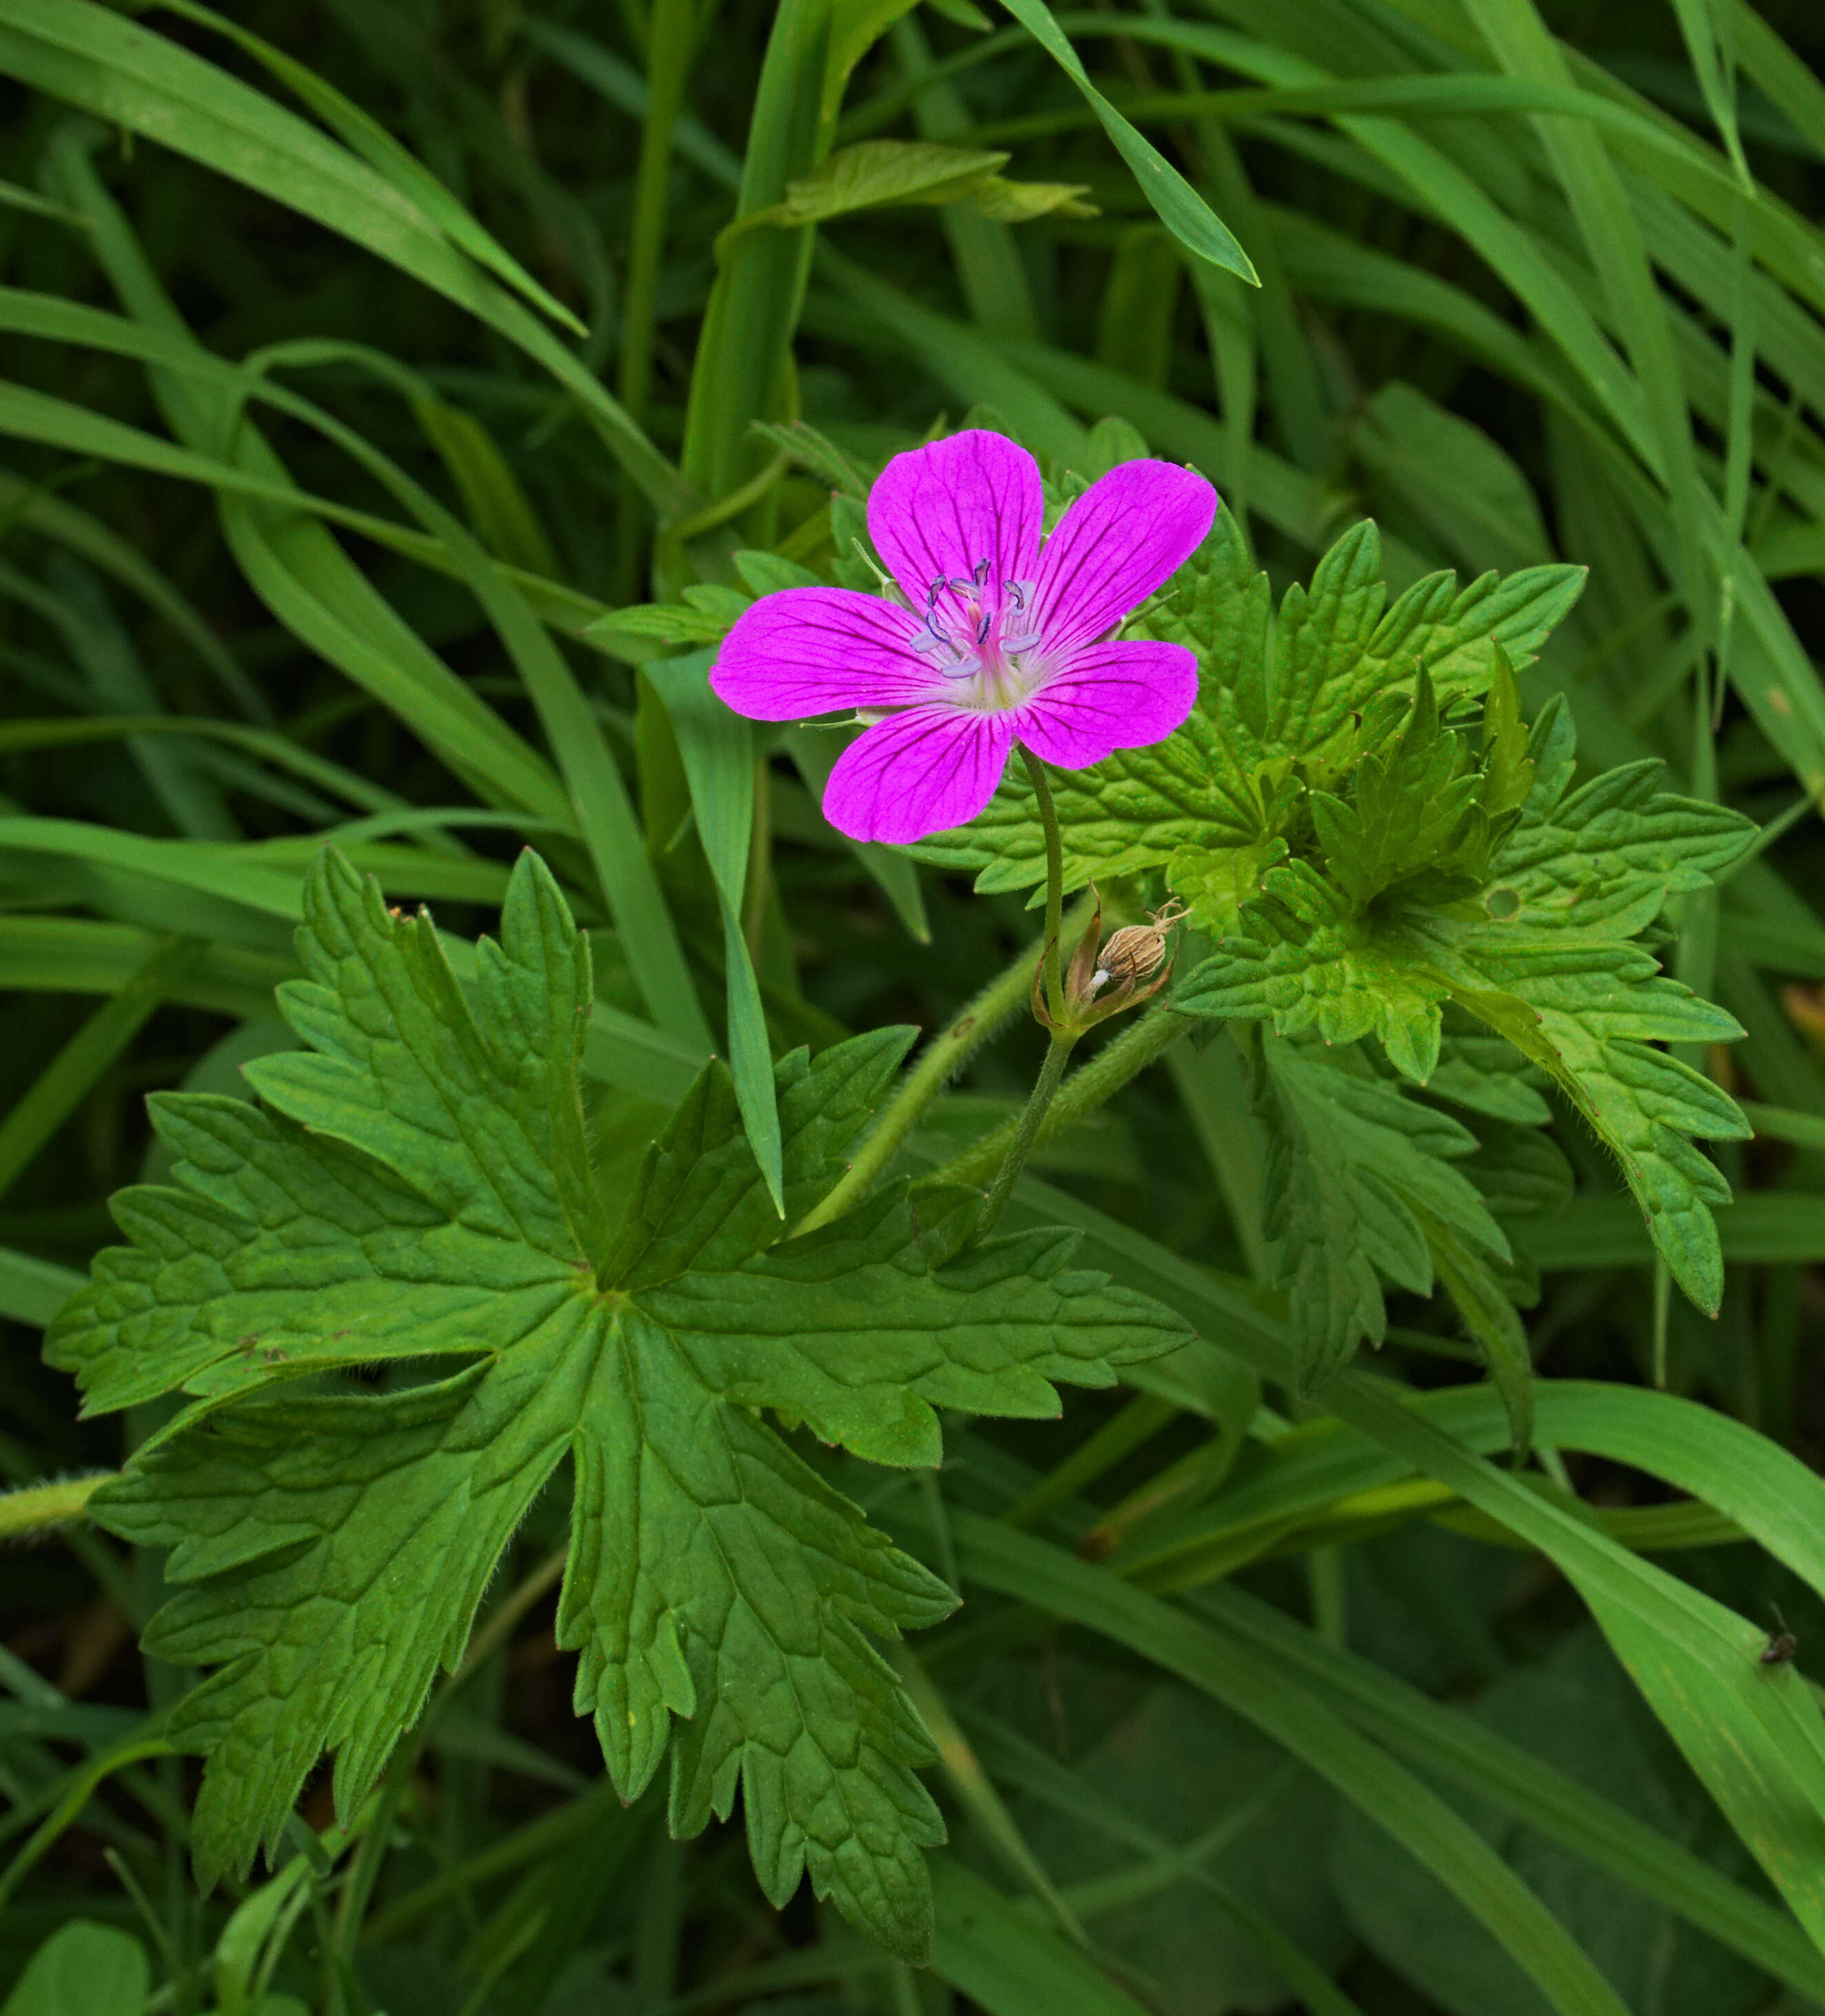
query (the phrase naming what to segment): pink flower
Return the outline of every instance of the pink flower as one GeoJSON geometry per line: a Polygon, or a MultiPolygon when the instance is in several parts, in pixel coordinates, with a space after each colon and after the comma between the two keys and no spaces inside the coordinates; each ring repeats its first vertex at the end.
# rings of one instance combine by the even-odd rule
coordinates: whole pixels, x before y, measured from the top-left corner
{"type": "Polygon", "coordinates": [[[1213,522],[1217,497],[1209,482],[1186,468],[1148,459],[1116,466],[1075,501],[1043,542],[1042,484],[1033,458],[1000,434],[971,430],[894,458],[873,487],[868,504],[869,531],[903,599],[820,586],[786,590],[761,599],[731,629],[710,676],[713,690],[740,715],[785,722],[853,707],[873,722],[834,765],[823,801],[830,822],[852,838],[905,844],[972,820],[992,796],[1016,743],[1060,769],[1083,769],[1117,751],[1162,740],[1190,713],[1198,686],[1195,655],[1182,645],[1112,639],[1119,622],[1169,578],[1199,545],[1213,522]]]}

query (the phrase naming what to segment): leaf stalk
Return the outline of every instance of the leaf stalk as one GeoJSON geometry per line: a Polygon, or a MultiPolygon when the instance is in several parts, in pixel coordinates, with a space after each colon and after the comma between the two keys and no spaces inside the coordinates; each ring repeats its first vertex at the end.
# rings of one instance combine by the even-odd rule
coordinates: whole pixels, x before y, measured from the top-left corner
{"type": "Polygon", "coordinates": [[[1064,1022],[1066,1013],[1060,968],[1064,876],[1061,837],[1056,812],[1043,762],[1021,744],[1020,752],[1032,787],[1044,833],[1047,866],[1045,945],[1043,952],[1043,982],[1046,1005],[1056,1022],[1064,1022]]]}
{"type": "Polygon", "coordinates": [[[985,1237],[999,1221],[1057,1092],[1076,1037],[1072,1034],[1054,1032],[1041,1072],[1018,1121],[978,1221],[977,1237],[985,1237]]]}
{"type": "MultiPolygon", "coordinates": [[[[1035,941],[983,989],[927,1047],[894,1097],[884,1107],[874,1128],[862,1143],[844,1175],[794,1229],[792,1237],[815,1229],[840,1215],[859,1201],[888,1166],[932,1100],[1028,998],[1043,952],[1043,943],[1035,941]]],[[[1078,905],[1071,920],[1074,929],[1089,918],[1089,905],[1078,905]]]]}
{"type": "Polygon", "coordinates": [[[30,1540],[84,1517],[88,1499],[101,1485],[110,1481],[111,1473],[100,1472],[81,1477],[41,1483],[0,1494],[0,1540],[30,1540]]]}

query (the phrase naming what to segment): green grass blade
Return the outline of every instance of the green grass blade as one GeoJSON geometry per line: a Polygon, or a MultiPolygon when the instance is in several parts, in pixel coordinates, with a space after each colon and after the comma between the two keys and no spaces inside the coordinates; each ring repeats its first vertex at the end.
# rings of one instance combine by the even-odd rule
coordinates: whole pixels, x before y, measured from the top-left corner
{"type": "Polygon", "coordinates": [[[1795,1672],[1761,1664],[1766,1632],[1625,1551],[1578,1517],[1526,1489],[1517,1478],[1477,1457],[1404,1405],[1380,1382],[1351,1373],[1329,1395],[1334,1409],[1546,1552],[1576,1587],[1649,1704],[1816,1944],[1825,1949],[1825,1862],[1812,1847],[1825,1824],[1825,1736],[1818,1707],[1795,1672]]]}
{"type": "MultiPolygon", "coordinates": [[[[153,956],[166,935],[134,923],[98,918],[0,916],[0,969],[9,989],[63,994],[113,995],[153,956]]],[[[296,974],[295,962],[281,952],[257,950],[219,941],[204,945],[191,966],[169,981],[167,998],[175,1003],[242,1021],[271,1012],[272,988],[296,974]]]]}
{"type": "Polygon", "coordinates": [[[74,1270],[9,1248],[0,1247],[0,1315],[9,1320],[41,1328],[48,1327],[70,1296],[86,1285],[86,1277],[74,1270]]]}
{"type": "MultiPolygon", "coordinates": [[[[736,238],[721,259],[700,334],[686,413],[683,466],[686,477],[715,501],[736,493],[754,470],[755,450],[747,432],[751,423],[769,417],[797,321],[812,232],[801,229],[750,230],[736,238]]],[[[750,127],[736,214],[737,221],[767,209],[783,198],[789,181],[812,168],[829,144],[820,110],[830,29],[830,0],[782,0],[772,16],[750,127]]]]}
{"type": "Polygon", "coordinates": [[[963,1720],[975,1733],[985,1762],[1001,1777],[1089,1829],[1125,1845],[1197,1889],[1238,1927],[1295,1996],[1308,2016],[1363,2016],[1359,2006],[1262,1913],[1198,1864],[1177,1844],[1138,1822],[1118,1802],[1098,1792],[1072,1769],[1011,1729],[979,1712],[965,1710],[963,1720]]]}
{"type": "Polygon", "coordinates": [[[731,1073],[747,1136],[777,1209],[784,1215],[783,1151],[772,1055],[755,969],[742,924],[753,830],[754,756],[751,725],[717,699],[707,683],[714,650],[650,663],[645,669],[667,708],[685,768],[697,830],[718,893],[727,969],[727,1020],[731,1073]]]}
{"type": "Polygon", "coordinates": [[[1587,1956],[1483,1838],[1404,1767],[1366,1740],[1290,1676],[1161,1602],[1056,1548],[972,1514],[952,1514],[965,1579],[1097,1631],[1181,1678],[1252,1723],[1330,1783],[1427,1868],[1501,1942],[1562,2016],[1624,2016],[1623,2006],[1587,1956]]]}
{"type": "Polygon", "coordinates": [[[0,72],[174,148],[368,248],[502,332],[572,392],[609,448],[657,509],[675,515],[693,507],[696,496],[621,406],[538,318],[485,275],[400,188],[313,127],[218,67],[90,0],[0,0],[0,72]]]}
{"type": "MultiPolygon", "coordinates": [[[[574,815],[551,769],[426,646],[323,526],[310,517],[283,463],[254,427],[243,423],[233,437],[232,464],[218,459],[229,413],[240,409],[242,375],[194,344],[74,135],[55,139],[51,155],[59,178],[90,218],[97,253],[134,322],[88,314],[92,337],[171,367],[154,375],[154,387],[185,448],[110,422],[16,388],[0,388],[0,423],[64,445],[92,438],[102,459],[130,461],[215,488],[226,535],[252,586],[305,644],[368,689],[477,785],[488,802],[517,802],[537,815],[570,826],[574,815]]],[[[75,332],[67,316],[52,325],[39,297],[10,303],[20,322],[75,332]]]]}
{"type": "Polygon", "coordinates": [[[168,985],[192,957],[192,947],[179,942],[164,947],[105,1004],[91,1016],[55,1056],[0,1121],[0,1197],[5,1194],[88,1096],[103,1075],[119,1060],[165,999],[168,985]]]}
{"type": "Polygon", "coordinates": [[[428,171],[376,120],[311,70],[264,40],[195,0],[157,0],[158,5],[230,39],[304,103],[350,148],[394,187],[448,239],[543,313],[582,337],[586,328],[506,250],[428,171]]]}
{"type": "MultiPolygon", "coordinates": [[[[906,853],[878,842],[857,842],[830,829],[882,890],[909,936],[920,944],[930,944],[931,934],[916,863],[906,853]]],[[[781,738],[808,790],[821,805],[825,787],[841,750],[836,737],[815,727],[788,727],[781,738]]]]}
{"type": "MultiPolygon", "coordinates": [[[[527,16],[516,23],[522,39],[559,63],[608,102],[636,120],[643,121],[651,114],[651,92],[646,77],[596,40],[566,24],[527,16]]],[[[740,185],[742,160],[700,121],[688,114],[681,114],[675,124],[675,140],[678,153],[715,182],[733,191],[740,185]]]]}
{"type": "Polygon", "coordinates": [[[1135,177],[1146,200],[1164,225],[1193,254],[1256,286],[1259,283],[1254,266],[1229,230],[1180,174],[1092,84],[1079,58],[1043,0],[1002,0],[1007,9],[1071,78],[1135,177]]]}
{"type": "Polygon", "coordinates": [[[930,1859],[936,1922],[930,1965],[933,1972],[992,2016],[1056,2016],[1067,2010],[1073,2016],[1142,2016],[1143,2006],[1102,1975],[1078,1948],[1026,1915],[982,1878],[948,1856],[934,1854],[930,1859]]]}
{"type": "Polygon", "coordinates": [[[1232,1586],[1206,1589],[1191,1599],[1191,1608],[1226,1635],[1233,1635],[1277,1667],[1296,1673],[1367,1733],[1607,1871],[1809,1997],[1825,1995],[1825,1963],[1790,1918],[1654,1827],[1589,1789],[1473,1717],[1441,1704],[1366,1658],[1330,1645],[1267,1604],[1232,1586]]]}

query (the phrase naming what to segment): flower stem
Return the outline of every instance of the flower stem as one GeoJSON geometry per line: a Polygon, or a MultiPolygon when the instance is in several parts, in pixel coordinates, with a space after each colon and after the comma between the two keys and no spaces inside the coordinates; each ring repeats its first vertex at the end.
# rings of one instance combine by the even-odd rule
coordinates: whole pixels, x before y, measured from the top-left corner
{"type": "Polygon", "coordinates": [[[1065,1013],[1061,973],[1062,909],[1064,877],[1061,838],[1056,809],[1043,762],[1021,744],[1020,754],[1033,790],[1045,837],[1047,868],[1044,985],[1046,1005],[1056,1021],[1063,1021],[1065,1013]]]}
{"type": "MultiPolygon", "coordinates": [[[[1020,1008],[1028,995],[1044,947],[1037,942],[1026,949],[1003,973],[990,982],[926,1048],[859,1150],[845,1174],[794,1229],[793,1237],[827,1223],[858,1202],[893,1158],[930,1101],[985,1042],[1020,1008]]],[[[1072,921],[1088,923],[1088,906],[1080,905],[1072,921]]]]}
{"type": "Polygon", "coordinates": [[[977,1229],[977,1238],[986,1237],[1001,1216],[1029,1152],[1038,1137],[1040,1130],[1062,1078],[1068,1057],[1077,1039],[1072,1035],[1054,1033],[1042,1071],[1021,1114],[988,1196],[977,1229]]]}
{"type": "Polygon", "coordinates": [[[110,1473],[99,1473],[81,1478],[44,1482],[0,1494],[0,1539],[28,1539],[82,1517],[88,1497],[103,1483],[110,1481],[110,1473]]]}
{"type": "MultiPolygon", "coordinates": [[[[1162,1003],[1151,1008],[1066,1082],[1024,1152],[1044,1143],[1100,1106],[1158,1057],[1192,1027],[1191,1020],[1162,1003]]],[[[971,1145],[929,1179],[932,1183],[973,1185],[982,1183],[1010,1152],[1027,1118],[1024,1113],[971,1145]]]]}

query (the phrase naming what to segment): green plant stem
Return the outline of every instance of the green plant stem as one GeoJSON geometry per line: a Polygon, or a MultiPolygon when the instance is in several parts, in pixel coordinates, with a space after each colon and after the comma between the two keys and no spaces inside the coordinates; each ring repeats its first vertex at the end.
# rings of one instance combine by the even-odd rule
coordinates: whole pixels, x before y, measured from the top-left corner
{"type": "MultiPolygon", "coordinates": [[[[732,243],[714,284],[702,324],[687,407],[682,457],[697,488],[708,498],[728,499],[753,472],[748,426],[765,415],[786,366],[808,269],[812,232],[801,228],[751,231],[732,243]]],[[[830,0],[783,0],[774,11],[751,117],[736,209],[737,221],[779,202],[790,181],[810,170],[828,144],[819,115],[831,16],[830,0]]]]}
{"type": "MultiPolygon", "coordinates": [[[[1192,1021],[1161,1003],[1153,1006],[1069,1079],[1053,1102],[1029,1147],[1041,1146],[1103,1104],[1161,1056],[1192,1027],[1192,1021]]],[[[984,1182],[1008,1153],[1027,1117],[1024,1114],[988,1133],[935,1173],[933,1182],[971,1185],[984,1182]]]]}
{"type": "Polygon", "coordinates": [[[101,1485],[111,1480],[110,1473],[100,1473],[85,1477],[36,1485],[0,1495],[0,1541],[27,1539],[39,1535],[84,1516],[88,1499],[101,1485]]]}
{"type": "Polygon", "coordinates": [[[984,1237],[999,1221],[1027,1158],[1038,1139],[1061,1083],[1068,1058],[1080,1032],[1070,1026],[1061,974],[1064,877],[1062,843],[1055,806],[1042,761],[1022,745],[1020,752],[1032,787],[1044,832],[1046,855],[1046,931],[1042,956],[1042,988],[1051,1030],[1051,1042],[1038,1078],[1018,1120],[984,1204],[975,1236],[984,1237]]]}
{"type": "Polygon", "coordinates": [[[1046,1005],[1056,1021],[1065,1020],[1061,970],[1063,878],[1062,844],[1056,809],[1043,763],[1022,745],[1020,752],[1034,792],[1045,836],[1047,867],[1044,987],[1046,1005]]]}
{"type": "Polygon", "coordinates": [[[638,164],[621,332],[619,381],[621,403],[637,421],[645,415],[650,393],[657,284],[662,263],[668,218],[668,198],[674,130],[682,103],[693,45],[693,0],[655,0],[650,19],[647,63],[650,97],[638,164]]]}
{"type": "MultiPolygon", "coordinates": [[[[1028,998],[1044,947],[1035,941],[966,1005],[960,1014],[929,1044],[858,1150],[846,1173],[794,1229],[793,1237],[829,1222],[859,1201],[888,1165],[932,1099],[1028,998]]],[[[1074,910],[1072,923],[1088,922],[1089,905],[1074,910]]]]}
{"type": "Polygon", "coordinates": [[[1016,1125],[1015,1131],[988,1196],[977,1226],[977,1237],[982,1237],[992,1229],[1002,1212],[1029,1153],[1035,1142],[1061,1082],[1069,1055],[1076,1041],[1074,1035],[1054,1033],[1042,1068],[1016,1125]]]}

